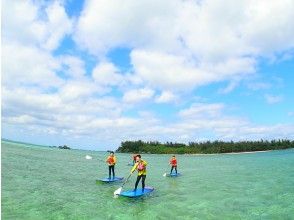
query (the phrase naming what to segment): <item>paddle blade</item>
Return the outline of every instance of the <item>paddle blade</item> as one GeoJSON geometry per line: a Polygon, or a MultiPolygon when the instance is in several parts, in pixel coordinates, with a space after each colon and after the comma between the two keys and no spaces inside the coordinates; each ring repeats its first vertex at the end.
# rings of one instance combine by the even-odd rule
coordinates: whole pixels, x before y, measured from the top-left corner
{"type": "Polygon", "coordinates": [[[118,189],[114,191],[114,196],[119,195],[121,193],[122,189],[122,187],[118,188],[118,189]]]}
{"type": "Polygon", "coordinates": [[[93,158],[92,157],[88,155],[86,155],[85,158],[89,160],[93,158]]]}
{"type": "Polygon", "coordinates": [[[164,172],[163,177],[166,177],[167,174],[165,173],[164,172]]]}

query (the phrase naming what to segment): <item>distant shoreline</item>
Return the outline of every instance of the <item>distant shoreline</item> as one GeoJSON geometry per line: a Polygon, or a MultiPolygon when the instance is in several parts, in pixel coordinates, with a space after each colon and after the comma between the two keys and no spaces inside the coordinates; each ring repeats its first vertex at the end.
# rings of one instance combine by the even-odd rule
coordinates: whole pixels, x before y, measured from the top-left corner
{"type": "MultiPolygon", "coordinates": [[[[151,154],[160,155],[165,154],[170,155],[174,154],[179,155],[191,155],[195,156],[210,155],[228,155],[247,154],[262,153],[280,150],[294,149],[294,147],[289,147],[285,148],[275,149],[261,150],[245,151],[225,152],[218,152],[208,153],[210,152],[204,153],[190,153],[184,152],[186,153],[170,152],[161,152],[161,153],[149,151],[144,151],[147,149],[143,149],[140,151],[136,151],[130,152],[132,151],[123,152],[116,150],[116,153],[131,154],[151,154]]],[[[29,145],[39,147],[53,148],[54,147],[50,146],[35,144],[18,141],[16,141],[4,138],[1,138],[1,143],[4,142],[15,144],[25,145],[29,145]]],[[[76,148],[71,149],[74,150],[90,151],[99,152],[107,152],[109,151],[93,150],[82,149],[76,148]]]]}
{"type": "Polygon", "coordinates": [[[264,150],[262,151],[250,151],[242,152],[238,152],[224,153],[225,154],[245,154],[256,153],[269,152],[274,150],[264,150]]]}
{"type": "Polygon", "coordinates": [[[4,138],[1,138],[1,143],[4,142],[16,144],[25,145],[29,145],[39,147],[49,147],[51,146],[45,145],[37,144],[25,142],[12,140],[4,138]]]}
{"type": "Polygon", "coordinates": [[[264,153],[278,151],[290,150],[293,149],[294,151],[294,148],[288,148],[284,149],[279,149],[271,150],[257,151],[239,152],[220,153],[203,153],[198,154],[196,153],[192,154],[187,153],[183,154],[169,153],[164,154],[162,153],[153,153],[141,152],[137,153],[129,152],[117,152],[115,153],[124,154],[128,154],[135,155],[133,154],[150,155],[175,155],[192,156],[205,156],[222,155],[230,155],[247,154],[264,153]]]}
{"type": "Polygon", "coordinates": [[[180,143],[176,142],[168,142],[162,143],[158,141],[152,141],[146,142],[141,140],[135,141],[127,141],[121,142],[121,146],[115,152],[126,153],[130,153],[134,152],[139,153],[167,154],[188,154],[195,155],[218,154],[233,154],[267,152],[267,151],[294,148],[294,140],[281,139],[275,140],[262,140],[262,139],[258,141],[240,141],[236,142],[230,141],[222,141],[218,140],[214,141],[198,142],[180,143]]]}
{"type": "MultiPolygon", "coordinates": [[[[279,149],[275,150],[270,150],[258,151],[254,151],[238,152],[232,152],[224,153],[220,153],[204,154],[206,153],[198,154],[183,154],[186,155],[197,155],[195,156],[200,155],[198,156],[207,155],[218,155],[229,154],[233,155],[240,154],[246,154],[261,153],[274,151],[281,150],[288,150],[286,149],[279,149]]],[[[294,148],[287,148],[290,149],[294,149],[294,148]]]]}

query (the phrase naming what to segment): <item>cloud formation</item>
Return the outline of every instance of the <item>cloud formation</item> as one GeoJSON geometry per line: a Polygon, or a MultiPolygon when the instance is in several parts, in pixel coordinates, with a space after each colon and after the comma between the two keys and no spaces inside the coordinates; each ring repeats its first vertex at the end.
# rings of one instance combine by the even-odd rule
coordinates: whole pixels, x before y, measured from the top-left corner
{"type": "Polygon", "coordinates": [[[228,86],[216,90],[216,95],[229,95],[245,81],[250,92],[267,91],[263,96],[269,105],[285,101],[283,94],[277,95],[269,90],[278,85],[283,86],[279,79],[264,81],[254,81],[259,69],[261,60],[277,61],[282,57],[291,59],[294,46],[294,6],[292,0],[276,1],[254,0],[228,1],[185,1],[176,0],[146,1],[125,0],[123,7],[113,0],[86,0],[79,17],[70,18],[62,1],[12,1],[4,0],[2,4],[2,114],[3,133],[11,137],[15,133],[23,132],[31,137],[45,135],[59,140],[60,136],[67,139],[76,138],[78,144],[90,138],[93,143],[99,142],[118,145],[121,140],[132,139],[186,141],[213,139],[233,140],[267,138],[293,138],[294,125],[283,123],[264,125],[253,122],[250,118],[240,117],[238,113],[229,111],[232,106],[224,101],[213,100],[213,94],[207,93],[205,98],[200,96],[197,89],[225,82],[228,86]],[[109,54],[120,48],[127,48],[130,60],[126,69],[115,63],[109,54]],[[69,46],[66,40],[74,44],[69,46]]]}
{"type": "Polygon", "coordinates": [[[138,2],[133,0],[125,1],[125,7],[118,6],[115,1],[98,1],[88,0],[78,21],[75,37],[77,44],[81,47],[98,56],[102,56],[110,49],[118,47],[126,47],[132,49],[131,60],[134,69],[134,73],[157,88],[173,89],[182,88],[191,88],[217,81],[234,79],[243,75],[254,73],[258,57],[269,57],[288,50],[294,46],[293,36],[294,32],[292,21],[294,17],[292,0],[286,0],[281,2],[273,1],[259,1],[257,4],[254,0],[229,1],[225,4],[221,1],[159,1],[142,1],[138,2]]]}
{"type": "Polygon", "coordinates": [[[265,97],[267,103],[269,104],[273,104],[281,102],[283,99],[284,98],[280,95],[274,95],[266,94],[265,97]]]}

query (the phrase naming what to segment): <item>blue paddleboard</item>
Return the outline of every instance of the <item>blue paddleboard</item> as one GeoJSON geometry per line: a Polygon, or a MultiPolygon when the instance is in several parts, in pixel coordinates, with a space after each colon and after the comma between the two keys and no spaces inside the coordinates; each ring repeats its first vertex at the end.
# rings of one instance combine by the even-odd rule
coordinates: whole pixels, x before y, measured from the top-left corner
{"type": "Polygon", "coordinates": [[[103,182],[108,183],[120,181],[124,179],[123,177],[117,177],[113,178],[110,178],[112,179],[106,178],[99,179],[97,180],[103,182]]]}
{"type": "Polygon", "coordinates": [[[145,187],[143,192],[142,193],[142,188],[137,189],[136,192],[134,190],[130,190],[121,192],[120,196],[122,196],[132,198],[138,197],[149,194],[155,189],[152,187],[147,187],[149,186],[145,187]]]}
{"type": "Polygon", "coordinates": [[[177,177],[181,175],[180,173],[175,174],[177,173],[175,173],[171,173],[173,174],[168,174],[165,176],[170,177],[177,177]]]}

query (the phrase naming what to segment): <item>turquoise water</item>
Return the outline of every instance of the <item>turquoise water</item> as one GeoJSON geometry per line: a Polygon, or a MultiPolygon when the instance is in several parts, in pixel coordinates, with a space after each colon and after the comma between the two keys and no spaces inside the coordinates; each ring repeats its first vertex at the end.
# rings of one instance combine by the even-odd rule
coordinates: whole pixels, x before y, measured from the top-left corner
{"type": "MultiPolygon", "coordinates": [[[[149,196],[141,199],[113,198],[113,192],[121,185],[117,184],[97,184],[95,179],[107,176],[107,167],[99,159],[104,159],[108,153],[76,150],[65,150],[55,149],[2,142],[2,219],[139,219],[192,219],[294,219],[294,149],[288,150],[249,154],[221,155],[205,155],[201,156],[183,155],[178,155],[180,177],[176,178],[162,177],[168,168],[169,155],[143,155],[143,159],[149,163],[146,184],[157,189],[149,196]],[[85,155],[91,155],[94,160],[86,160],[85,155]]],[[[127,166],[131,156],[127,154],[117,154],[118,162],[116,169],[117,176],[127,176],[131,167],[127,166]]],[[[135,181],[134,175],[124,188],[131,189],[135,181]]]]}

